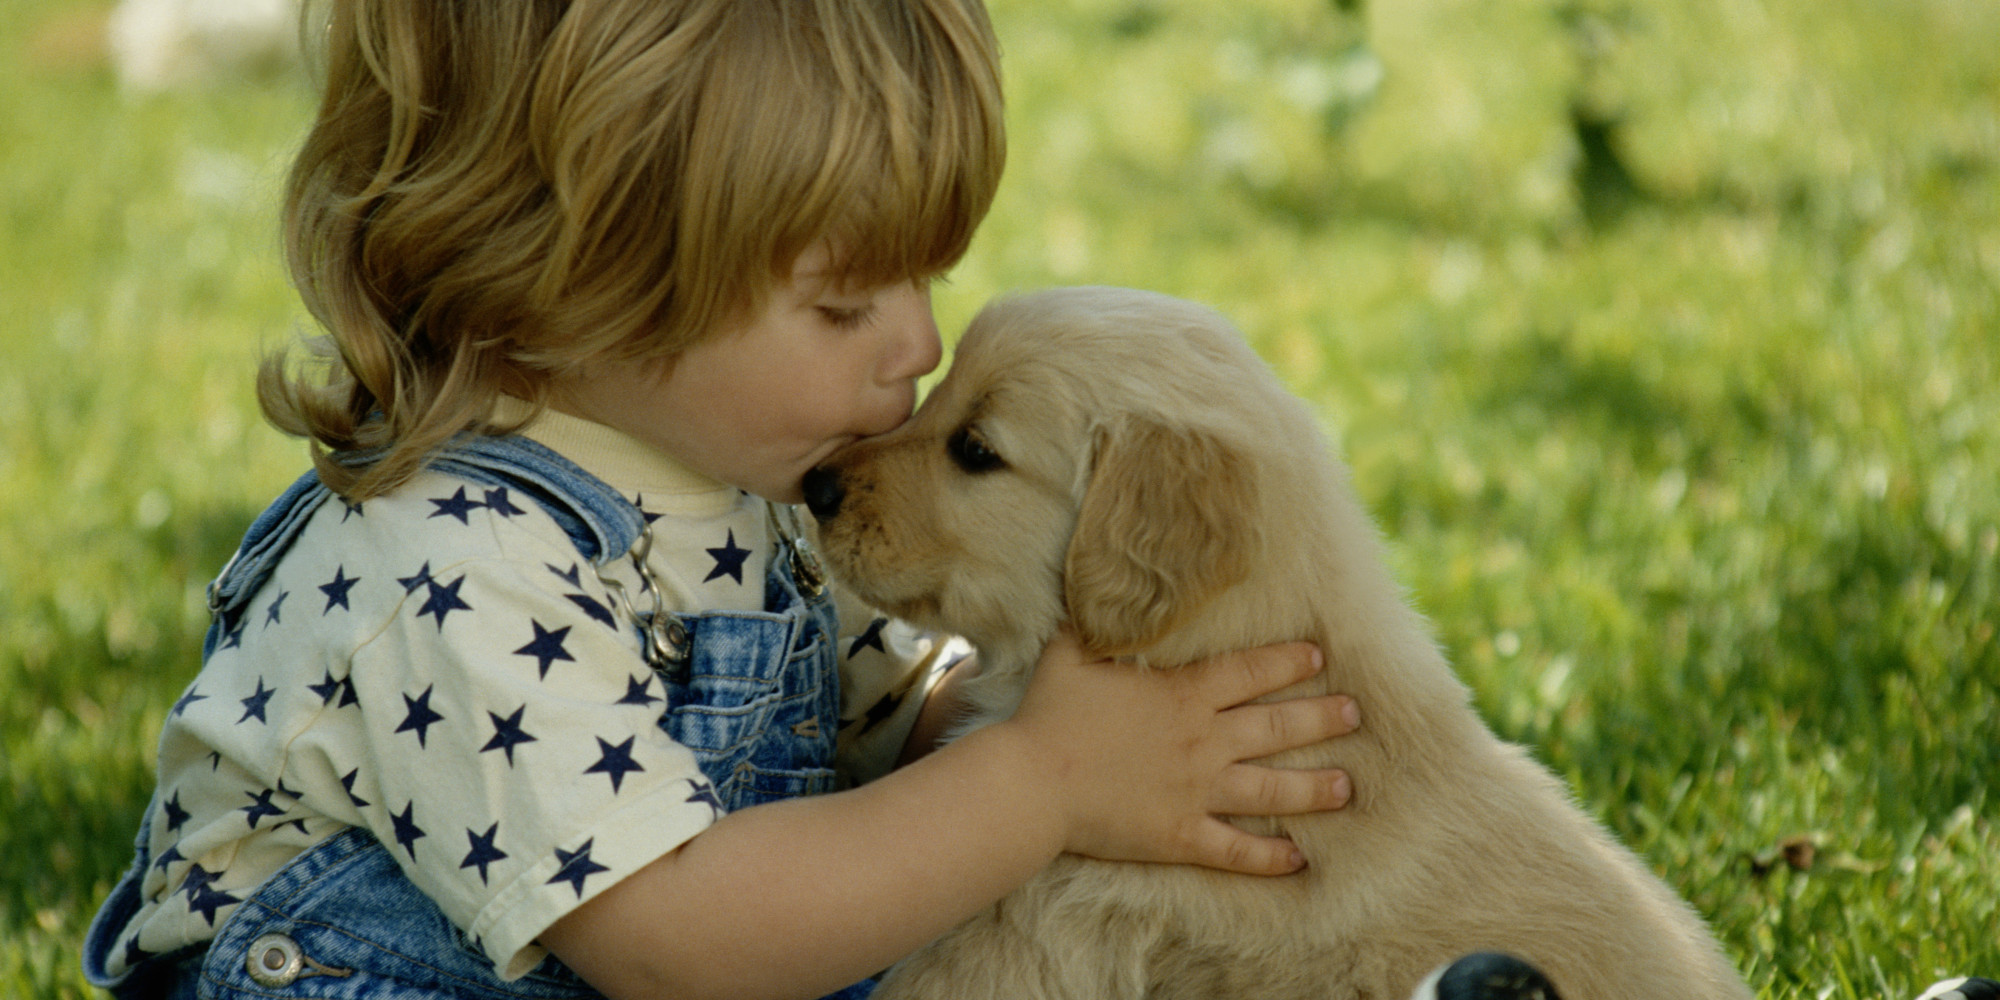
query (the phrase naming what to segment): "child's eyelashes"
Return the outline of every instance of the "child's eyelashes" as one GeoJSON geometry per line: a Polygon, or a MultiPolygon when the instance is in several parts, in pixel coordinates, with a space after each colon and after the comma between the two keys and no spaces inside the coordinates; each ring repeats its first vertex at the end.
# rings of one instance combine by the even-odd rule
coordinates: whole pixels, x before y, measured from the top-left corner
{"type": "Polygon", "coordinates": [[[830,325],[838,329],[850,329],[866,324],[873,316],[875,311],[872,303],[854,307],[825,305],[817,306],[818,310],[830,325]]]}
{"type": "Polygon", "coordinates": [[[831,328],[844,330],[865,326],[879,318],[880,306],[886,297],[894,297],[910,289],[927,300],[931,285],[939,279],[927,277],[909,279],[908,286],[891,283],[863,288],[833,289],[821,289],[806,299],[831,328]]]}

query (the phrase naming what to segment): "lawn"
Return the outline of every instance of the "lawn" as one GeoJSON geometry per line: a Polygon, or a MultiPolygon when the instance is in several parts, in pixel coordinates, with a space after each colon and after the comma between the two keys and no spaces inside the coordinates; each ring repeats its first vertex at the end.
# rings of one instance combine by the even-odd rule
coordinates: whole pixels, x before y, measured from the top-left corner
{"type": "MultiPolygon", "coordinates": [[[[2000,640],[2000,46],[2000,7],[1987,0],[1575,0],[1553,4],[1423,0],[991,0],[1006,51],[1012,155],[1007,182],[970,256],[937,294],[941,323],[954,330],[991,294],[1060,282],[1140,285],[1208,302],[1228,314],[1337,434],[1406,582],[1498,730],[1535,748],[1586,804],[1703,912],[1763,998],[1904,998],[1946,973],[2000,974],[2000,640]]],[[[261,424],[250,390],[252,362],[304,324],[278,265],[274,194],[312,99],[294,76],[232,78],[169,94],[122,94],[98,48],[102,3],[5,0],[0,39],[0,326],[0,996],[82,997],[77,939],[127,858],[165,708],[198,666],[204,587],[260,505],[300,471],[303,448],[261,424]]]]}

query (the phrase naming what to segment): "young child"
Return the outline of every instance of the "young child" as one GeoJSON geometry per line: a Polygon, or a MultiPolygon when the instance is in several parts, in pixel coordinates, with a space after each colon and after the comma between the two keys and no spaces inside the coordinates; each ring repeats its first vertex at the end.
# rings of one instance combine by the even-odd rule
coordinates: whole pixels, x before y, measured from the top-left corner
{"type": "Polygon", "coordinates": [[[845,443],[898,426],[942,352],[925,288],[962,254],[997,185],[1003,146],[995,45],[978,0],[622,0],[465,3],[348,0],[330,8],[325,97],[289,182],[286,228],[296,283],[327,331],[319,374],[266,363],[258,388],[274,424],[312,440],[315,467],[260,517],[213,587],[204,668],[169,713],[135,864],[100,912],[85,947],[87,972],[119,996],[661,996],[863,996],[868,976],[1010,891],[1062,851],[1280,875],[1302,863],[1286,841],[1253,837],[1214,817],[1337,808],[1348,796],[1342,774],[1268,771],[1239,762],[1352,729],[1351,705],[1338,698],[1243,706],[1315,670],[1311,649],[1278,646],[1159,676],[1091,661],[1066,640],[1053,645],[1020,714],[889,772],[906,743],[924,750],[949,699],[925,688],[952,660],[948,645],[833,601],[791,513],[803,473],[845,443]]]}

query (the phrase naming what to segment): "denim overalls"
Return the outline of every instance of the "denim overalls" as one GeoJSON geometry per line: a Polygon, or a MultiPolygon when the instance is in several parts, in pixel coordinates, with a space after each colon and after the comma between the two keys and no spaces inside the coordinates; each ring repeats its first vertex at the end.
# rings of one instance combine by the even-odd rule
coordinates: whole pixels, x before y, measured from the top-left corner
{"type": "MultiPolygon", "coordinates": [[[[401,871],[393,857],[367,829],[349,828],[313,846],[277,871],[227,919],[207,945],[147,959],[115,981],[104,971],[117,937],[140,904],[140,883],[148,865],[150,809],[138,836],[137,859],[95,918],[83,948],[87,978],[121,997],[574,998],[599,996],[553,956],[518,981],[501,981],[492,964],[401,871]]],[[[726,810],[834,789],[832,764],[839,709],[836,617],[816,565],[794,536],[769,562],[764,612],[666,614],[633,623],[643,650],[669,689],[660,727],[694,753],[726,810]]],[[[543,446],[521,437],[464,436],[430,463],[437,470],[531,497],[562,526],[582,556],[601,568],[650,542],[641,512],[617,491],[543,446]]],[[[203,647],[206,659],[330,492],[309,472],[253,522],[237,554],[209,590],[214,620],[203,647]]],[[[870,980],[833,995],[841,1000],[860,1000],[873,990],[870,980]]]]}

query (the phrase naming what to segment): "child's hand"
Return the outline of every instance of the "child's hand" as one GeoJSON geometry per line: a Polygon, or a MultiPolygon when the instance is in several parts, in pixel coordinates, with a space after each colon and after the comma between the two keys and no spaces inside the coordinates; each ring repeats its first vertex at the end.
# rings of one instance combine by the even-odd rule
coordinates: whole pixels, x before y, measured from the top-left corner
{"type": "Polygon", "coordinates": [[[1341,696],[1312,697],[1255,705],[1245,703],[1314,675],[1323,662],[1317,648],[1298,642],[1226,655],[1170,671],[1149,671],[1087,657],[1067,633],[1046,650],[1020,709],[1007,724],[1023,735],[1063,813],[1066,851],[1112,860],[1190,863],[1248,874],[1286,874],[1304,867],[1304,859],[1287,839],[1252,835],[1217,818],[1228,815],[1288,815],[1343,807],[1352,791],[1345,772],[1274,769],[1241,762],[1352,732],[1359,722],[1353,701],[1341,696]]]}
{"type": "Polygon", "coordinates": [[[1250,835],[1216,817],[1224,815],[1280,815],[1341,807],[1348,798],[1347,778],[1341,772],[1269,769],[1240,762],[1352,731],[1346,697],[1313,697],[1253,706],[1243,703],[1309,677],[1318,669],[1316,650],[1304,644],[1264,647],[1165,672],[1090,659],[1066,636],[1050,645],[1015,716],[973,732],[876,781],[846,791],[742,809],[590,900],[543,932],[540,941],[607,995],[816,995],[885,967],[1016,889],[1064,850],[1106,859],[1190,863],[1250,874],[1286,874],[1304,864],[1288,840],[1250,835]]]}

